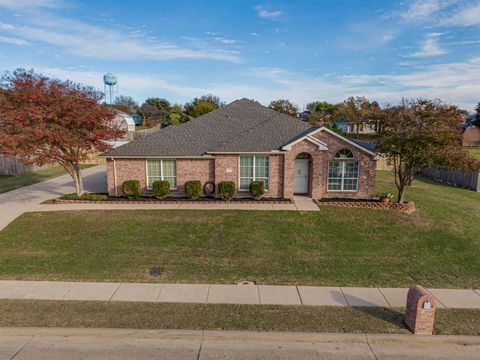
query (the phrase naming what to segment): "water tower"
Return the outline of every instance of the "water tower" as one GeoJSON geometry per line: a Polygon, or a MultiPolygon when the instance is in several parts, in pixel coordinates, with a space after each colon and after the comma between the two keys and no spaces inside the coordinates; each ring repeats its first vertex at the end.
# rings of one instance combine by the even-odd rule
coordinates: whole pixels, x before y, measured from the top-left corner
{"type": "Polygon", "coordinates": [[[110,73],[108,73],[103,76],[105,97],[106,95],[107,99],[106,99],[109,104],[113,104],[115,100],[116,94],[118,94],[118,87],[117,78],[114,74],[110,73]]]}

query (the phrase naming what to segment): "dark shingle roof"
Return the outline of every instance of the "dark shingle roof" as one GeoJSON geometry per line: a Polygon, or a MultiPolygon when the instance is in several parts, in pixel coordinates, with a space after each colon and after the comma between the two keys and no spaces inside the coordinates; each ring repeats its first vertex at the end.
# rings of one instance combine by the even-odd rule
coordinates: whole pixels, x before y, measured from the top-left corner
{"type": "Polygon", "coordinates": [[[314,128],[300,120],[265,107],[255,101],[244,99],[233,102],[224,107],[183,124],[174,126],[169,126],[142,138],[133,141],[108,152],[103,156],[202,156],[209,152],[268,152],[272,150],[278,150],[293,139],[314,129],[314,128]]]}

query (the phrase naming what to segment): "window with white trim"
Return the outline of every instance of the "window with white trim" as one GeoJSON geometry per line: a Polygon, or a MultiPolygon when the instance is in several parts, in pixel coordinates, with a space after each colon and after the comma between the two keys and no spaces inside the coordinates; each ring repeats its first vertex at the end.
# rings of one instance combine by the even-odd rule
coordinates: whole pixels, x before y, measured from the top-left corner
{"type": "Polygon", "coordinates": [[[354,161],[354,155],[349,149],[342,149],[335,154],[335,161],[329,161],[328,170],[328,191],[349,191],[354,192],[358,190],[358,183],[359,165],[357,161],[354,161]]]}
{"type": "Polygon", "coordinates": [[[240,156],[240,178],[239,176],[240,184],[239,189],[243,191],[249,191],[249,187],[251,182],[256,181],[263,181],[265,184],[265,189],[268,190],[269,182],[269,160],[268,156],[240,156]]]}
{"type": "Polygon", "coordinates": [[[152,190],[152,185],[154,181],[161,180],[165,180],[169,182],[171,189],[175,189],[177,185],[176,180],[176,161],[172,159],[160,159],[158,160],[147,160],[147,188],[152,190]]]}

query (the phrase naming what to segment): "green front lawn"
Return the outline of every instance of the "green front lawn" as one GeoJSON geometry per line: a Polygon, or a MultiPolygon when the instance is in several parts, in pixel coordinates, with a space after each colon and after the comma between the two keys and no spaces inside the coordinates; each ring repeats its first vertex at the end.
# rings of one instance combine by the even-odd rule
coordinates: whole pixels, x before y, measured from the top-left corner
{"type": "MultiPolygon", "coordinates": [[[[50,179],[58,176],[65,175],[66,171],[60,166],[50,166],[52,167],[43,168],[25,175],[10,176],[0,175],[0,194],[26,186],[30,185],[50,179]]],[[[90,167],[95,166],[95,164],[81,164],[82,169],[90,167]]]]}
{"type": "Polygon", "coordinates": [[[468,148],[467,150],[470,155],[474,158],[480,161],[480,148],[468,148]]]}
{"type": "MultiPolygon", "coordinates": [[[[198,283],[234,283],[244,279],[263,284],[292,284],[406,287],[414,283],[435,287],[480,288],[480,193],[447,186],[420,178],[407,193],[407,198],[416,201],[418,211],[410,215],[392,211],[322,207],[320,212],[268,211],[215,211],[177,210],[95,211],[28,213],[16,220],[0,233],[0,279],[27,279],[117,281],[152,281],[198,283]],[[160,278],[149,279],[148,270],[158,266],[163,272],[160,278]]],[[[378,191],[393,190],[392,174],[379,171],[377,179],[378,191]]]]}
{"type": "MultiPolygon", "coordinates": [[[[195,329],[267,331],[331,332],[342,333],[409,333],[403,323],[404,309],[373,308],[352,308],[325,306],[232,305],[226,304],[198,304],[121,302],[14,300],[0,300],[0,327],[55,327],[165,329],[195,329]]],[[[480,310],[458,309],[436,309],[435,334],[450,335],[480,335],[480,310]]]]}

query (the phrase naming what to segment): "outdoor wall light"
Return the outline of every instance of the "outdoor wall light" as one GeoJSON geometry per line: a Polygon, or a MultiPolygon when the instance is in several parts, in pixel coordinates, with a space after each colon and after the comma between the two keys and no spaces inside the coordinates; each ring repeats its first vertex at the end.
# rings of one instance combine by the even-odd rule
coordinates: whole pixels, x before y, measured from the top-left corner
{"type": "Polygon", "coordinates": [[[423,309],[429,309],[431,308],[431,304],[429,300],[425,300],[423,304],[423,309]]]}

